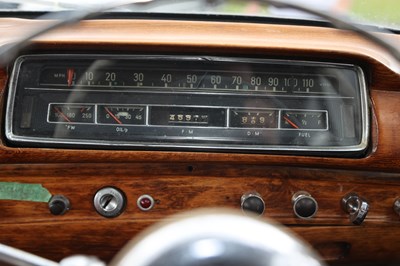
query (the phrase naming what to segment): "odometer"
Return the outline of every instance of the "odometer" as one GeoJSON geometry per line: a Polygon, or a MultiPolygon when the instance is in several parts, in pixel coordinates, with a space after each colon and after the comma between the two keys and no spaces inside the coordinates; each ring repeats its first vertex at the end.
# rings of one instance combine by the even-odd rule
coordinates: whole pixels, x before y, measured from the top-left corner
{"type": "Polygon", "coordinates": [[[237,128],[259,128],[263,129],[267,128],[274,129],[278,128],[278,119],[277,119],[279,112],[276,110],[256,110],[236,109],[232,109],[230,117],[230,127],[237,128]]]}

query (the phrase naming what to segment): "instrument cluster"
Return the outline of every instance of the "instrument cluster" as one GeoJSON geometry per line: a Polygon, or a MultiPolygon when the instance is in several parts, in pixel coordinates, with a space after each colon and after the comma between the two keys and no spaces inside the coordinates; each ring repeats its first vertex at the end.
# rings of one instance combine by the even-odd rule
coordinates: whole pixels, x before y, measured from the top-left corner
{"type": "Polygon", "coordinates": [[[49,147],[80,147],[126,149],[212,150],[249,152],[346,156],[362,156],[367,148],[369,126],[365,79],[361,68],[352,65],[306,61],[216,57],[137,55],[93,55],[73,54],[69,55],[26,55],[16,59],[9,90],[6,121],[6,135],[10,145],[49,147]]]}

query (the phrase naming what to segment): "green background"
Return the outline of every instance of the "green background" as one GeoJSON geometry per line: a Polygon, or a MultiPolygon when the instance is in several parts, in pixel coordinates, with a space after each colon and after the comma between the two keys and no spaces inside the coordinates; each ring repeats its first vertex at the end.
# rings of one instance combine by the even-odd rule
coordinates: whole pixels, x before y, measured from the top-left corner
{"type": "Polygon", "coordinates": [[[400,0],[353,0],[352,3],[351,14],[366,20],[369,21],[388,26],[399,27],[400,25],[400,0]]]}
{"type": "MultiPolygon", "coordinates": [[[[376,24],[389,27],[396,28],[400,28],[400,0],[351,0],[351,6],[349,12],[348,10],[348,15],[355,20],[364,23],[376,24]]],[[[227,0],[223,5],[221,11],[231,13],[246,13],[246,11],[249,7],[251,1],[247,1],[227,0]]],[[[255,15],[268,15],[268,6],[265,5],[260,8],[260,13],[255,15]]],[[[303,2],[299,0],[299,5],[303,2]]]]}

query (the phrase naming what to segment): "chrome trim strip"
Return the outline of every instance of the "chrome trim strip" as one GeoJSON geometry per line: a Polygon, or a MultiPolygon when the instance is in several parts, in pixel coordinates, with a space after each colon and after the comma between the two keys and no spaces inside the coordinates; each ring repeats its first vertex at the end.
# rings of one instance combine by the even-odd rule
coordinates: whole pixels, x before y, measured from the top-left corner
{"type": "MultiPolygon", "coordinates": [[[[354,99],[354,97],[346,97],[334,96],[310,95],[309,96],[303,95],[291,95],[273,94],[249,93],[241,92],[236,93],[223,93],[224,96],[253,96],[269,98],[273,97],[274,98],[312,98],[335,99],[354,99]]],[[[75,91],[82,92],[92,92],[113,93],[117,92],[124,93],[139,93],[170,94],[172,91],[175,94],[192,94],[194,91],[173,90],[172,86],[170,91],[157,91],[135,90],[107,90],[85,89],[80,89],[75,91]]],[[[27,87],[26,90],[57,91],[71,91],[71,90],[52,88],[43,88],[27,87]]],[[[221,93],[215,92],[208,92],[196,91],[196,95],[221,95],[221,93]]],[[[152,87],[147,87],[150,88],[152,87]]]]}
{"type": "Polygon", "coordinates": [[[368,143],[370,130],[370,124],[368,100],[367,90],[366,83],[365,84],[366,79],[363,71],[360,66],[353,65],[353,66],[358,74],[358,78],[360,86],[360,100],[361,104],[362,130],[362,135],[360,145],[359,143],[360,150],[362,150],[361,148],[365,149],[368,147],[368,143]]]}

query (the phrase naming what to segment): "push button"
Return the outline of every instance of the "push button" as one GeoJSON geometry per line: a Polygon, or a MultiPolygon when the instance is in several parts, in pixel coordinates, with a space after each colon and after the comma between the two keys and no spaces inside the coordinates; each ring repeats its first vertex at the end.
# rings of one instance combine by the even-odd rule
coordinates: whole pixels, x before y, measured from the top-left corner
{"type": "Polygon", "coordinates": [[[70,208],[70,201],[65,196],[61,195],[54,195],[50,200],[48,204],[49,209],[52,214],[55,215],[62,215],[66,213],[70,208]]]}
{"type": "Polygon", "coordinates": [[[318,204],[317,202],[308,192],[304,191],[299,191],[293,195],[292,200],[294,214],[299,218],[304,219],[309,219],[315,216],[318,210],[318,204]]]}
{"type": "Polygon", "coordinates": [[[250,213],[254,214],[259,215],[259,216],[263,214],[265,210],[265,203],[261,196],[256,192],[248,192],[250,193],[243,194],[241,198],[241,209],[242,209],[244,213],[250,213]]]}

